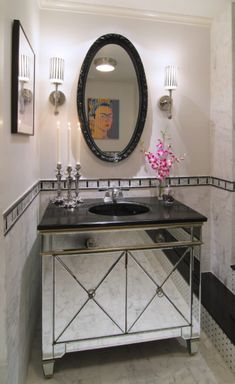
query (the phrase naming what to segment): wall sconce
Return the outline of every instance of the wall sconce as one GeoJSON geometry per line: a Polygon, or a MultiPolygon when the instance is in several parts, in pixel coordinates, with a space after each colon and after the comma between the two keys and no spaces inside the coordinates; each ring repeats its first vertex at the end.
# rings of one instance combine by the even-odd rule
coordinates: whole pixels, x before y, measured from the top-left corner
{"type": "Polygon", "coordinates": [[[58,107],[64,104],[65,100],[65,96],[64,93],[58,90],[59,85],[62,85],[64,80],[64,60],[61,58],[56,57],[52,57],[50,60],[50,82],[55,85],[55,91],[51,92],[50,96],[49,97],[50,102],[55,106],[54,114],[57,115],[59,114],[58,107]]]}
{"type": "Polygon", "coordinates": [[[176,67],[174,66],[167,66],[165,69],[165,79],[164,86],[166,90],[169,90],[169,96],[167,95],[162,96],[159,101],[159,108],[164,111],[168,111],[168,119],[172,119],[172,106],[173,102],[172,95],[172,91],[176,89],[177,88],[176,71],[176,67]]]}
{"type": "Polygon", "coordinates": [[[94,62],[96,69],[97,70],[103,72],[110,72],[115,70],[117,63],[115,59],[105,57],[101,57],[96,59],[95,58],[94,62]]]}
{"type": "Polygon", "coordinates": [[[32,100],[32,91],[29,89],[25,88],[25,83],[28,83],[30,79],[29,61],[29,57],[26,55],[22,54],[20,55],[19,64],[19,73],[18,80],[20,84],[19,97],[19,101],[20,107],[19,105],[20,113],[22,114],[24,113],[26,104],[31,102],[32,100]]]}

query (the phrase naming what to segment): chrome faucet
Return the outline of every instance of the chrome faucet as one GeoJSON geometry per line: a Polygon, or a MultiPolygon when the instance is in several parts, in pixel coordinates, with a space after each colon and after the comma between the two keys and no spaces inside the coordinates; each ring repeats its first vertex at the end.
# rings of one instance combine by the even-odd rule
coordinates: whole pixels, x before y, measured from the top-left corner
{"type": "Polygon", "coordinates": [[[122,190],[128,190],[128,188],[115,187],[111,187],[111,188],[104,189],[100,189],[100,191],[104,190],[105,191],[104,202],[109,202],[116,203],[118,199],[123,198],[123,194],[122,190]]]}
{"type": "Polygon", "coordinates": [[[112,201],[113,203],[117,202],[118,198],[122,198],[123,196],[122,190],[119,188],[118,188],[115,187],[111,189],[112,193],[112,201]]]}

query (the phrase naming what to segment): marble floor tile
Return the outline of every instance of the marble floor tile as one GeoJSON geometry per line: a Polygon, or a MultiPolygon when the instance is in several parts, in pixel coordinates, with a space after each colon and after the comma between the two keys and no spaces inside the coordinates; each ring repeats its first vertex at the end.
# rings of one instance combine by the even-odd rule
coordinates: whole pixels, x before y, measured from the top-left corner
{"type": "Polygon", "coordinates": [[[80,352],[66,355],[62,358],[56,361],[54,376],[48,381],[44,378],[41,365],[41,336],[39,329],[35,337],[28,373],[27,384],[61,384],[235,384],[235,377],[220,356],[204,333],[202,333],[199,351],[196,355],[190,356],[186,348],[179,343],[176,339],[162,340],[153,342],[103,349],[80,352]]]}

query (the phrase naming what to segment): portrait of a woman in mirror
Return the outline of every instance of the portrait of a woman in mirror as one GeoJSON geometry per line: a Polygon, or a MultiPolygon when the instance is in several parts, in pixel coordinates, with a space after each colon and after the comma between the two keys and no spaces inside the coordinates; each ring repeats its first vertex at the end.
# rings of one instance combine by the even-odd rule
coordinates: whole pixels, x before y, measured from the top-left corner
{"type": "Polygon", "coordinates": [[[88,120],[90,132],[93,139],[119,139],[119,100],[112,100],[108,98],[88,98],[88,120]]]}

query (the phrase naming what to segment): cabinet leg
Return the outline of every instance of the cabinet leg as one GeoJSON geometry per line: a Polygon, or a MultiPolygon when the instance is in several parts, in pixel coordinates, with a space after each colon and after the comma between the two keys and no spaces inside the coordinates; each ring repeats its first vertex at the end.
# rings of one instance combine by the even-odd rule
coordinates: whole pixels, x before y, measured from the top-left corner
{"type": "Polygon", "coordinates": [[[42,364],[44,376],[47,378],[49,378],[53,376],[54,370],[54,366],[55,360],[44,360],[42,364]]]}
{"type": "Polygon", "coordinates": [[[190,355],[195,354],[198,352],[199,344],[199,339],[188,339],[187,341],[187,345],[188,351],[190,355]]]}

